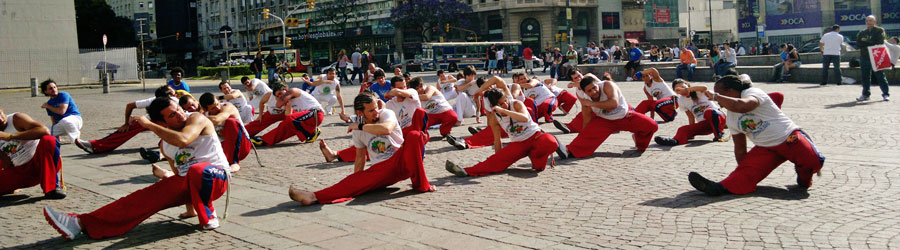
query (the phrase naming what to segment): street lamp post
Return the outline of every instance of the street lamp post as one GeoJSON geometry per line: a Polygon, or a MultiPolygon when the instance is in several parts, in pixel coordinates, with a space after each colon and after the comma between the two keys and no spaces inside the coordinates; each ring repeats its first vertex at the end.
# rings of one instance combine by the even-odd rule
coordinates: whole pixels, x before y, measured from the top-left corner
{"type": "Polygon", "coordinates": [[[143,89],[142,91],[146,91],[145,78],[145,52],[144,41],[143,36],[144,38],[143,27],[143,22],[147,20],[146,18],[137,18],[139,19],[135,19],[139,22],[140,36],[140,43],[141,57],[140,64],[141,72],[141,81],[143,89]]]}
{"type": "Polygon", "coordinates": [[[708,0],[708,4],[709,22],[710,41],[709,42],[710,47],[709,49],[711,50],[714,43],[713,40],[714,34],[713,36],[712,19],[712,11],[711,0],[708,0]]]}
{"type": "Polygon", "coordinates": [[[267,10],[269,9],[264,9],[263,13],[266,15],[273,17],[280,21],[281,23],[283,33],[282,42],[283,48],[284,46],[283,53],[283,59],[286,60],[287,49],[286,42],[286,30],[284,20],[276,15],[272,14],[267,10]]]}
{"type": "Polygon", "coordinates": [[[228,37],[228,33],[229,33],[233,32],[228,30],[223,30],[218,33],[224,34],[223,35],[223,48],[225,51],[225,61],[227,64],[230,59],[229,53],[228,37]]]}

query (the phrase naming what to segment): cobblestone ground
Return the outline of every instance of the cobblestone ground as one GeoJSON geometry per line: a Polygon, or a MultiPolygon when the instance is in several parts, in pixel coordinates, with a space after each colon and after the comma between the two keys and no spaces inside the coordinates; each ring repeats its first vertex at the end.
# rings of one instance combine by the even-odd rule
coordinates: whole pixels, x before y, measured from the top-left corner
{"type": "MultiPolygon", "coordinates": [[[[821,177],[815,177],[813,187],[805,192],[791,189],[797,177],[790,162],[776,169],[760,184],[757,192],[741,196],[706,197],[689,186],[687,174],[694,170],[713,180],[721,180],[736,167],[732,143],[710,142],[712,136],[701,136],[687,145],[669,148],[653,145],[640,157],[627,157],[623,152],[634,149],[629,133],[613,134],[591,158],[561,162],[554,168],[537,174],[525,158],[503,173],[477,178],[456,178],[444,170],[444,161],[451,160],[467,167],[494,153],[488,148],[459,151],[434,137],[426,146],[425,164],[429,179],[438,187],[438,192],[421,194],[412,191],[408,181],[402,181],[386,189],[375,191],[343,204],[305,207],[296,206],[285,194],[289,185],[314,191],[335,183],[352,171],[352,163],[325,163],[317,146],[291,139],[279,145],[258,148],[264,169],[251,156],[242,162],[243,170],[235,175],[233,223],[226,223],[217,231],[202,231],[194,219],[178,220],[176,216],[183,208],[169,209],[151,217],[124,236],[103,240],[81,239],[66,243],[43,219],[40,209],[47,204],[63,212],[88,212],[152,182],[148,166],[136,154],[138,147],[153,147],[158,139],[145,132],[107,156],[88,156],[70,144],[62,146],[70,195],[66,200],[41,200],[39,187],[25,189],[19,194],[0,197],[0,248],[97,248],[101,247],[172,248],[285,248],[300,247],[349,249],[354,248],[629,248],[900,248],[900,188],[896,183],[900,176],[897,166],[900,116],[896,102],[881,102],[874,87],[873,101],[858,103],[853,100],[860,94],[860,85],[775,84],[757,83],[765,92],[780,91],[786,94],[783,110],[812,137],[815,144],[827,158],[821,177]]],[[[70,89],[84,115],[83,138],[101,138],[122,124],[125,103],[152,95],[151,87],[163,81],[148,81],[148,92],[142,92],[139,86],[116,87],[106,96],[98,89],[70,89]]],[[[39,107],[45,97],[30,98],[27,93],[0,93],[0,106],[8,112],[24,111],[48,125],[50,120],[39,107]]],[[[324,123],[322,137],[336,150],[351,145],[337,116],[328,116],[324,123]]],[[[630,104],[635,105],[645,97],[638,82],[622,82],[620,86],[630,104]]],[[[683,113],[674,121],[660,125],[656,135],[673,136],[677,128],[688,123],[683,113]]],[[[452,132],[456,137],[469,137],[466,126],[485,126],[469,118],[452,132]]],[[[217,91],[213,81],[190,81],[194,91],[217,91]]],[[[574,134],[561,135],[549,122],[541,127],[567,143],[574,139],[574,134]]],[[[358,86],[346,86],[343,95],[348,104],[358,90],[358,86]]],[[[557,115],[556,119],[567,122],[576,114],[557,115]]]]}

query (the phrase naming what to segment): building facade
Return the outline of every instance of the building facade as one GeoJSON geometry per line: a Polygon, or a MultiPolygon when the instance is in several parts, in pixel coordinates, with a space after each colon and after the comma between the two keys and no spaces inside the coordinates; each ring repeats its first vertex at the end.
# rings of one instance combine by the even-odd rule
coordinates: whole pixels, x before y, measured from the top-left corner
{"type": "Polygon", "coordinates": [[[81,64],[79,57],[74,1],[50,1],[6,0],[3,4],[0,13],[0,57],[0,88],[21,88],[30,86],[30,78],[36,78],[39,82],[52,77],[60,85],[81,84],[81,64]]]}
{"type": "MultiPolygon", "coordinates": [[[[719,44],[727,42],[734,42],[739,40],[738,33],[737,20],[733,17],[737,16],[736,0],[721,0],[717,1],[701,0],[681,0],[680,17],[682,32],[682,36],[693,41],[698,44],[708,44],[711,37],[713,43],[719,44]],[[692,31],[695,36],[691,36],[692,31]]],[[[753,44],[752,42],[746,45],[753,44]]]]}

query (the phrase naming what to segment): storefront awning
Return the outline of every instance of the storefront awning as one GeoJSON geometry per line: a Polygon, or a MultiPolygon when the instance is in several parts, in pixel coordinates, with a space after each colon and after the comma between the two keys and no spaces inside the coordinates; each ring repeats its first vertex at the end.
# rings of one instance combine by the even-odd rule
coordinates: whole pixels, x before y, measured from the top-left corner
{"type": "Polygon", "coordinates": [[[633,38],[630,38],[625,40],[629,43],[631,43],[638,44],[639,42],[638,40],[633,38]]]}

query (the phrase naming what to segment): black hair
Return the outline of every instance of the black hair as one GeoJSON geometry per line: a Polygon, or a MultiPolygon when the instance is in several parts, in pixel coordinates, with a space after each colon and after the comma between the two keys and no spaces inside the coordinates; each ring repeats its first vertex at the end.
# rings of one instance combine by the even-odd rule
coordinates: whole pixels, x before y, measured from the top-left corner
{"type": "Polygon", "coordinates": [[[202,94],[199,99],[198,101],[200,105],[202,110],[207,110],[207,106],[211,105],[214,103],[215,99],[215,95],[211,93],[207,92],[203,94],[202,94]]]}
{"type": "Polygon", "coordinates": [[[726,69],[724,74],[725,76],[730,75],[738,76],[739,74],[735,67],[731,67],[731,68],[726,69]]]}
{"type": "Polygon", "coordinates": [[[174,75],[176,73],[181,73],[183,77],[184,73],[184,70],[180,67],[176,67],[174,68],[170,71],[170,75],[174,75]]]}
{"type": "Polygon", "coordinates": [[[458,72],[460,73],[457,73],[456,77],[457,79],[461,79],[465,77],[465,76],[462,72],[458,72]]]}
{"type": "Polygon", "coordinates": [[[374,98],[372,94],[360,94],[355,97],[354,100],[353,106],[355,111],[364,111],[365,109],[365,104],[373,103],[375,100],[375,96],[374,98]]]}
{"type": "Polygon", "coordinates": [[[272,93],[276,92],[280,90],[286,90],[286,86],[285,85],[281,83],[276,81],[276,82],[271,83],[270,86],[272,90],[272,93]]]}
{"type": "Polygon", "coordinates": [[[570,69],[569,74],[568,74],[570,77],[576,74],[577,73],[581,73],[579,69],[575,68],[571,68],[573,69],[570,69]]]}
{"type": "Polygon", "coordinates": [[[406,72],[402,74],[402,77],[406,78],[410,78],[411,76],[409,72],[406,72]]]}
{"type": "Polygon", "coordinates": [[[596,79],[593,77],[584,77],[580,83],[580,88],[583,92],[585,88],[585,87],[596,82],[596,79]]]}
{"type": "Polygon", "coordinates": [[[248,81],[250,78],[245,76],[241,78],[241,83],[248,81]]]}
{"type": "Polygon", "coordinates": [[[49,84],[51,83],[55,83],[56,82],[52,79],[48,78],[48,79],[41,82],[40,85],[41,92],[46,96],[48,95],[45,93],[47,89],[49,84]]]}
{"type": "Polygon", "coordinates": [[[188,100],[193,99],[193,96],[189,95],[185,95],[180,98],[179,99],[178,105],[181,106],[187,104],[188,100]]]}
{"type": "Polygon", "coordinates": [[[420,77],[416,77],[411,79],[407,83],[408,88],[415,89],[422,85],[423,81],[424,80],[420,77]]]}
{"type": "Polygon", "coordinates": [[[376,69],[373,73],[373,78],[385,77],[385,72],[381,69],[376,69]]]}
{"type": "Polygon", "coordinates": [[[161,113],[161,110],[168,108],[171,104],[172,100],[167,97],[156,97],[146,109],[146,112],[149,114],[151,121],[157,122],[164,121],[164,117],[161,113]]]}
{"type": "Polygon", "coordinates": [[[495,88],[491,89],[484,92],[484,97],[488,99],[491,108],[492,107],[497,106],[500,100],[504,95],[499,89],[495,88]]]}
{"type": "Polygon", "coordinates": [[[401,82],[406,80],[401,76],[395,76],[391,78],[391,87],[393,88],[397,82],[401,82]]]}
{"type": "Polygon", "coordinates": [[[476,84],[479,88],[487,81],[484,78],[480,77],[476,79],[476,84]]]}
{"type": "Polygon", "coordinates": [[[440,69],[438,71],[437,69],[436,75],[439,75],[444,74],[444,71],[440,69]]]}
{"type": "Polygon", "coordinates": [[[336,69],[333,67],[329,67],[325,69],[325,73],[334,72],[336,72],[336,69]]]}
{"type": "MultiPolygon", "coordinates": [[[[673,90],[674,88],[677,84],[684,84],[687,86],[689,86],[688,82],[680,78],[677,78],[672,81],[672,86],[673,90]]],[[[695,102],[699,101],[698,100],[698,97],[696,92],[693,91],[689,91],[689,95],[691,99],[695,102]]]]}
{"type": "Polygon", "coordinates": [[[477,73],[473,66],[472,68],[471,66],[469,67],[463,68],[463,75],[465,76],[474,75],[478,74],[477,73]]]}
{"type": "Polygon", "coordinates": [[[838,24],[836,24],[832,26],[831,29],[833,31],[841,28],[840,27],[838,24]]]}
{"type": "Polygon", "coordinates": [[[231,84],[227,81],[222,81],[218,84],[218,88],[221,89],[224,84],[229,84],[229,85],[231,84]]]}
{"type": "Polygon", "coordinates": [[[512,78],[515,81],[518,77],[525,76],[525,73],[521,72],[515,72],[517,73],[513,73],[512,78]]]}
{"type": "Polygon", "coordinates": [[[721,84],[722,88],[734,90],[740,92],[749,88],[752,87],[752,83],[750,81],[746,81],[742,80],[739,76],[735,75],[726,75],[718,80],[715,84],[721,84]]]}
{"type": "Polygon", "coordinates": [[[168,97],[169,95],[169,86],[167,85],[162,85],[155,90],[155,97],[168,97]]]}

